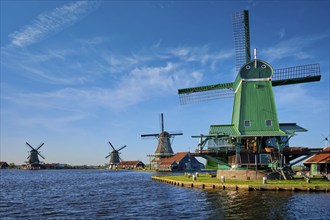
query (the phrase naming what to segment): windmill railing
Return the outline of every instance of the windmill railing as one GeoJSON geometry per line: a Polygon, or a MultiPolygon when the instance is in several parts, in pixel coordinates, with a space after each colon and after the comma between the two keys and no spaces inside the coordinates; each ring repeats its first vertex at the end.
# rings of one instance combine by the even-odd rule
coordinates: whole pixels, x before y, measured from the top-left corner
{"type": "Polygon", "coordinates": [[[149,157],[163,157],[161,156],[165,157],[168,156],[172,156],[175,154],[171,153],[156,153],[147,155],[149,157]]]}

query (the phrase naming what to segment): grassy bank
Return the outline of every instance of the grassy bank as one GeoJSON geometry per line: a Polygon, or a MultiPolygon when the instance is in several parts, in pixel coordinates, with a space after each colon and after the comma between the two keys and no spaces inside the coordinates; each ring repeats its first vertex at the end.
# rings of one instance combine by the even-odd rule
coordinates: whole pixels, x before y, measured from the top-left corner
{"type": "MultiPolygon", "coordinates": [[[[310,179],[310,183],[308,183],[302,178],[295,178],[297,179],[289,180],[267,180],[267,184],[263,184],[263,180],[243,180],[227,179],[225,180],[225,184],[236,185],[248,185],[252,187],[254,186],[259,187],[263,186],[286,187],[314,187],[312,188],[319,187],[330,187],[330,181],[327,180],[323,178],[312,178],[310,179]]],[[[192,177],[184,176],[163,176],[160,178],[174,181],[185,182],[189,182],[205,184],[222,184],[220,180],[207,174],[200,174],[195,181],[192,177]]]]}

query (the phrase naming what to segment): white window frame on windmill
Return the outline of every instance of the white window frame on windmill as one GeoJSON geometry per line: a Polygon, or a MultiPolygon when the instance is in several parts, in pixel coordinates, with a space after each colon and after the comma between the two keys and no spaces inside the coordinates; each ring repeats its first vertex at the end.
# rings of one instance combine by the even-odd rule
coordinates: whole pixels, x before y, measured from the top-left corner
{"type": "Polygon", "coordinates": [[[273,120],[272,119],[269,119],[265,120],[265,123],[266,127],[269,127],[273,126],[273,120]]]}
{"type": "Polygon", "coordinates": [[[251,127],[251,120],[244,120],[244,127],[251,127]]]}

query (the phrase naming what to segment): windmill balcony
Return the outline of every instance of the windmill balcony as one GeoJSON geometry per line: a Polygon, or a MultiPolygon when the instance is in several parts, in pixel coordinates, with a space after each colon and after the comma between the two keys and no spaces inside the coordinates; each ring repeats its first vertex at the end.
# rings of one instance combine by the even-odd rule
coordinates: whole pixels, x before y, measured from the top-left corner
{"type": "Polygon", "coordinates": [[[167,157],[175,155],[172,153],[155,153],[153,154],[148,155],[146,156],[153,157],[167,157]]]}

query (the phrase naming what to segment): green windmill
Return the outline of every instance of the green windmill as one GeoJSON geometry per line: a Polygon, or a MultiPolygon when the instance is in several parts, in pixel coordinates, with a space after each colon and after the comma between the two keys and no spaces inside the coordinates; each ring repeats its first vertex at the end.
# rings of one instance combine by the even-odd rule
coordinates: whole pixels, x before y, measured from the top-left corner
{"type": "Polygon", "coordinates": [[[178,92],[181,104],[185,104],[220,98],[230,97],[234,96],[234,102],[231,125],[210,125],[209,134],[197,136],[192,136],[200,138],[199,150],[198,151],[199,155],[207,159],[207,167],[221,169],[248,169],[253,166],[257,169],[261,167],[272,168],[273,170],[277,167],[283,168],[283,166],[288,165],[292,160],[297,158],[297,156],[286,152],[289,145],[289,139],[297,132],[308,131],[294,123],[279,123],[276,108],[273,90],[273,86],[281,86],[291,84],[319,81],[321,77],[319,64],[312,64],[279,69],[275,69],[267,62],[257,59],[256,48],[254,51],[254,58],[251,60],[250,49],[249,22],[249,16],[248,11],[234,13],[233,20],[234,39],[236,58],[236,69],[238,73],[234,82],[210,85],[191,88],[179,89],[178,92]],[[203,150],[207,143],[208,149],[203,150]]]}

